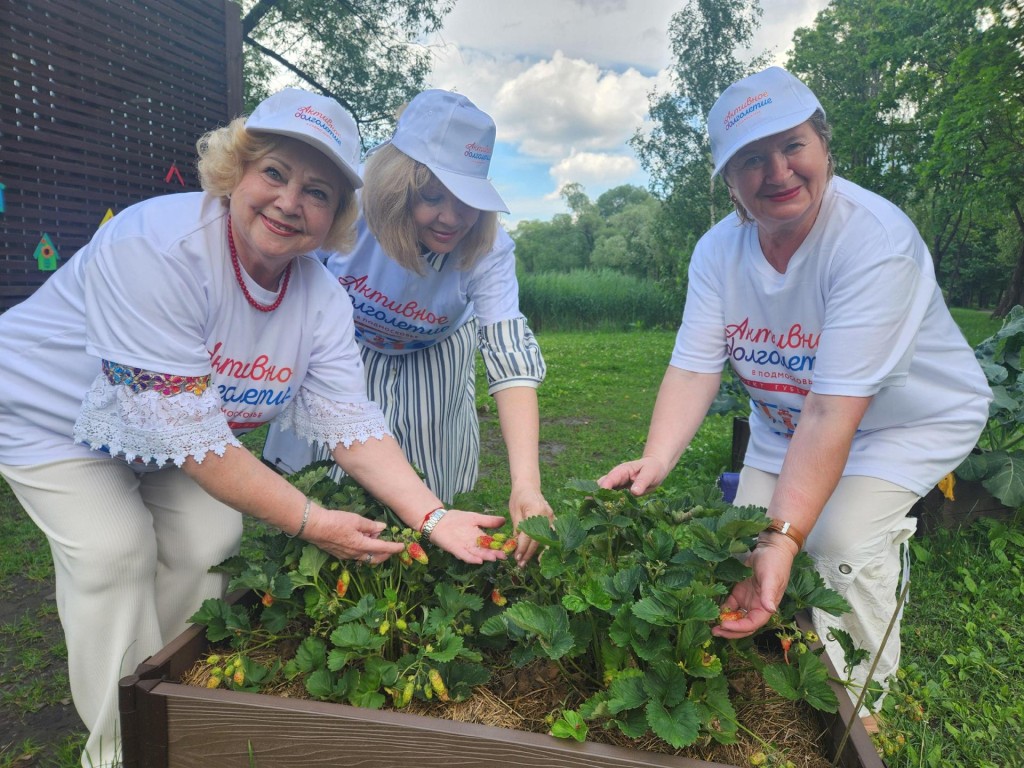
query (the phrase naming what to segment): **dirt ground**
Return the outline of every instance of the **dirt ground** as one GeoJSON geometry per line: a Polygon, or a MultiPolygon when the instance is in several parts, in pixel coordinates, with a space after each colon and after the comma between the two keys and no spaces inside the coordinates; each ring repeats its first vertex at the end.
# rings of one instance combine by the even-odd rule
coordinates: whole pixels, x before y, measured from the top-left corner
{"type": "MultiPolygon", "coordinates": [[[[10,685],[0,686],[0,759],[13,759],[15,767],[49,765],[46,759],[52,760],[53,750],[48,749],[35,758],[26,756],[19,760],[16,750],[28,740],[37,747],[51,747],[73,736],[85,736],[85,729],[72,704],[66,681],[66,659],[51,658],[37,671],[46,690],[46,699],[55,702],[26,713],[10,685]]],[[[62,632],[55,610],[42,611],[43,619],[39,620],[40,609],[54,602],[54,588],[52,582],[35,582],[16,575],[8,585],[9,591],[0,602],[0,626],[24,626],[30,618],[33,632],[41,635],[37,642],[33,636],[13,640],[16,647],[0,650],[0,675],[6,673],[10,665],[19,664],[19,652],[27,645],[39,643],[40,647],[50,648],[62,632]]]]}

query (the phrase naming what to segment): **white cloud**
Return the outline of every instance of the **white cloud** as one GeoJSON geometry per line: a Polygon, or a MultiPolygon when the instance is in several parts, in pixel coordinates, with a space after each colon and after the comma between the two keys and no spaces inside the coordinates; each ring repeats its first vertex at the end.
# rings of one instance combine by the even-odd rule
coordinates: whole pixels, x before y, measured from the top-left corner
{"type": "MultiPolygon", "coordinates": [[[[570,180],[582,183],[591,199],[622,182],[645,186],[647,181],[627,141],[646,125],[649,93],[656,88],[664,92],[672,60],[667,31],[672,16],[686,5],[682,0],[458,0],[441,33],[428,43],[436,60],[429,81],[431,87],[458,89],[495,118],[501,150],[495,156],[496,184],[513,211],[512,222],[525,218],[547,218],[564,209],[557,190],[570,180]]],[[[776,62],[782,63],[796,27],[809,25],[829,0],[760,0],[765,10],[751,53],[773,48],[776,62]]]]}
{"type": "Polygon", "coordinates": [[[506,81],[495,96],[493,116],[501,127],[502,140],[518,144],[521,152],[532,157],[556,160],[575,150],[622,149],[625,141],[641,123],[647,110],[647,95],[654,82],[631,69],[621,74],[602,70],[595,64],[579,59],[569,59],[560,51],[555,51],[551,59],[537,63],[517,76],[506,81]]]}
{"type": "Polygon", "coordinates": [[[584,152],[576,152],[554,164],[549,172],[555,183],[555,192],[547,195],[546,199],[555,200],[560,198],[560,190],[567,183],[576,182],[581,184],[592,199],[598,197],[590,190],[595,189],[605,190],[634,180],[640,169],[638,161],[632,156],[584,152]]]}

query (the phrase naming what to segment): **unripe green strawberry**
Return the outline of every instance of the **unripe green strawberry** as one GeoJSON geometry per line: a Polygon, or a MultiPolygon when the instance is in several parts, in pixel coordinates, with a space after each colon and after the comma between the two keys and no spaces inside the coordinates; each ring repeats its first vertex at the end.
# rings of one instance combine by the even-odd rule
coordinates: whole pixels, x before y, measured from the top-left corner
{"type": "Polygon", "coordinates": [[[207,664],[212,666],[218,664],[222,657],[218,654],[212,654],[207,657],[207,664]]]}
{"type": "Polygon", "coordinates": [[[428,673],[428,677],[431,687],[441,701],[446,702],[450,700],[450,698],[440,673],[437,669],[431,669],[428,673]]]}
{"type": "Polygon", "coordinates": [[[235,665],[228,663],[224,668],[224,674],[227,679],[233,676],[235,669],[235,665]]]}
{"type": "Polygon", "coordinates": [[[496,541],[502,543],[508,538],[506,534],[502,533],[493,533],[492,538],[496,541]]]}
{"type": "Polygon", "coordinates": [[[405,631],[408,626],[406,621],[401,618],[397,618],[395,622],[395,627],[400,631],[405,631]]]}
{"type": "Polygon", "coordinates": [[[408,550],[403,550],[399,555],[399,559],[401,563],[405,566],[411,566],[414,561],[411,555],[408,550]]]}
{"type": "Polygon", "coordinates": [[[424,565],[429,564],[429,559],[422,546],[417,542],[410,542],[407,547],[409,553],[414,560],[424,565]]]}
{"type": "Polygon", "coordinates": [[[222,678],[215,676],[211,676],[208,680],[206,684],[206,688],[213,689],[219,687],[222,681],[222,678]]]}
{"type": "Polygon", "coordinates": [[[401,697],[399,701],[399,707],[401,708],[407,706],[411,701],[415,687],[414,679],[409,678],[404,686],[401,697]]]}
{"type": "Polygon", "coordinates": [[[386,620],[381,623],[378,631],[380,635],[386,635],[390,629],[390,623],[386,620]]]}
{"type": "Polygon", "coordinates": [[[499,541],[491,536],[491,540],[488,546],[489,549],[494,550],[501,550],[503,547],[503,542],[499,541]]]}

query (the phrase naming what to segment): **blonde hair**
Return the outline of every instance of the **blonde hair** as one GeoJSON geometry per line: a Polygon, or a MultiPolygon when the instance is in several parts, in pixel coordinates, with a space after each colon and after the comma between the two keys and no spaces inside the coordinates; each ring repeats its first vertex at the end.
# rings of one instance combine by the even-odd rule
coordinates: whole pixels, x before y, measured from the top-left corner
{"type": "MultiPolygon", "coordinates": [[[[363,213],[368,227],[380,244],[385,253],[404,268],[423,274],[422,248],[417,236],[417,228],[413,215],[413,207],[419,201],[422,189],[437,179],[433,173],[423,164],[411,158],[390,144],[386,144],[372,153],[365,164],[362,198],[363,213]]],[[[480,210],[478,220],[454,250],[458,269],[469,269],[492,248],[497,235],[498,219],[496,212],[480,210]]]]}
{"type": "MultiPolygon", "coordinates": [[[[831,180],[834,175],[834,160],[830,148],[832,136],[832,126],[827,122],[823,111],[817,109],[808,120],[815,132],[824,144],[827,158],[827,179],[831,180]]],[[[730,198],[741,224],[753,223],[754,220],[732,192],[732,187],[727,177],[728,163],[722,171],[722,178],[729,190],[730,198]]]]}
{"type": "MultiPolygon", "coordinates": [[[[246,117],[238,117],[227,125],[204,134],[197,142],[198,158],[197,166],[201,185],[206,192],[225,199],[229,198],[252,163],[256,162],[274,150],[280,143],[280,137],[274,134],[255,134],[245,130],[246,117]]],[[[342,185],[339,191],[340,199],[333,223],[323,243],[324,248],[330,250],[349,250],[355,245],[355,223],[358,217],[358,198],[349,180],[342,175],[342,185]]]]}

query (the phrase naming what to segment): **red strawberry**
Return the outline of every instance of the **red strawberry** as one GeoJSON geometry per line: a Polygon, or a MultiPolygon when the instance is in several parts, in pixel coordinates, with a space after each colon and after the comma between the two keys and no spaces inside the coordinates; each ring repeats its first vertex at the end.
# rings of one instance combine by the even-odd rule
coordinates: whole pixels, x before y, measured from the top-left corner
{"type": "Polygon", "coordinates": [[[337,581],[336,586],[336,591],[339,598],[344,597],[347,591],[350,582],[351,576],[350,572],[347,569],[342,572],[337,581]]]}
{"type": "Polygon", "coordinates": [[[502,595],[498,589],[494,589],[491,594],[491,601],[496,605],[500,607],[504,607],[507,603],[507,598],[502,595]]]}
{"type": "Polygon", "coordinates": [[[429,563],[429,559],[422,546],[417,542],[410,542],[407,547],[407,550],[411,556],[415,561],[425,565],[429,563]]]}
{"type": "Polygon", "coordinates": [[[783,652],[785,664],[789,664],[788,653],[793,641],[791,637],[785,636],[780,636],[780,642],[783,652]]]}

